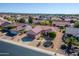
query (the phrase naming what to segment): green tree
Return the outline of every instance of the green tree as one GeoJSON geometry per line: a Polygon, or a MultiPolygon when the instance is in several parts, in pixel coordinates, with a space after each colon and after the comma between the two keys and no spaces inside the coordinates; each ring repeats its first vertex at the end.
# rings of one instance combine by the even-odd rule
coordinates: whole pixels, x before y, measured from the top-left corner
{"type": "Polygon", "coordinates": [[[64,26],[61,26],[58,28],[63,29],[64,29],[64,26]]]}
{"type": "Polygon", "coordinates": [[[50,22],[47,20],[43,20],[39,23],[41,23],[41,25],[50,25],[50,22]]]}
{"type": "Polygon", "coordinates": [[[13,20],[12,17],[7,17],[6,20],[11,21],[13,20]]]}
{"type": "Polygon", "coordinates": [[[43,20],[39,23],[41,23],[41,25],[45,25],[45,20],[43,20]]]}
{"type": "Polygon", "coordinates": [[[4,28],[13,29],[17,27],[15,26],[11,26],[9,25],[4,28]]]}
{"type": "Polygon", "coordinates": [[[74,20],[70,20],[70,23],[75,23],[75,21],[74,20]]]}
{"type": "Polygon", "coordinates": [[[71,54],[69,53],[72,47],[72,45],[74,42],[75,38],[73,37],[69,37],[68,40],[67,44],[67,48],[66,52],[67,52],[69,56],[71,54]]]}
{"type": "Polygon", "coordinates": [[[49,22],[51,26],[53,21],[51,20],[49,20],[49,21],[49,22]]]}
{"type": "Polygon", "coordinates": [[[49,21],[45,21],[45,25],[50,25],[49,21]]]}
{"type": "Polygon", "coordinates": [[[23,18],[22,18],[18,21],[21,23],[25,23],[25,19],[23,18]]]}
{"type": "Polygon", "coordinates": [[[22,35],[23,34],[27,32],[27,31],[23,29],[19,31],[22,35]]]}
{"type": "Polygon", "coordinates": [[[79,22],[75,22],[74,26],[75,28],[79,28],[79,22]]]}
{"type": "Polygon", "coordinates": [[[66,29],[65,28],[64,26],[63,26],[58,27],[60,28],[60,32],[66,29]]]}
{"type": "Polygon", "coordinates": [[[33,24],[31,25],[33,29],[36,25],[34,24],[33,24]]]}
{"type": "Polygon", "coordinates": [[[54,39],[56,36],[56,32],[50,32],[48,33],[49,37],[50,37],[54,39]]]}
{"type": "Polygon", "coordinates": [[[0,25],[0,30],[3,30],[4,28],[5,27],[1,27],[0,25]]]}
{"type": "Polygon", "coordinates": [[[71,37],[68,38],[68,44],[73,44],[73,43],[75,39],[75,38],[71,36],[71,37]]]}
{"type": "Polygon", "coordinates": [[[28,20],[29,24],[32,24],[33,22],[33,18],[31,17],[30,16],[28,20]]]}

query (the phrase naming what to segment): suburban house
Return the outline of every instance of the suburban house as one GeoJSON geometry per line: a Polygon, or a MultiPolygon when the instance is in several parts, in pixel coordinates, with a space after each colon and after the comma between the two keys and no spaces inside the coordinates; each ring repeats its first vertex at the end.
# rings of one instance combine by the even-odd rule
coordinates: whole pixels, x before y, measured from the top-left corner
{"type": "Polygon", "coordinates": [[[5,27],[10,24],[12,23],[6,22],[2,22],[4,23],[0,24],[1,27],[5,27]]]}
{"type": "Polygon", "coordinates": [[[5,22],[1,20],[0,20],[0,26],[5,22]]]}
{"type": "Polygon", "coordinates": [[[68,37],[66,36],[71,35],[75,37],[79,40],[79,28],[66,28],[65,37],[68,37]]]}
{"type": "Polygon", "coordinates": [[[68,17],[64,18],[65,21],[71,21],[72,19],[68,17]]]}
{"type": "Polygon", "coordinates": [[[33,20],[33,24],[40,24],[41,20],[33,20]]]}
{"type": "Polygon", "coordinates": [[[36,38],[40,37],[40,32],[41,34],[42,28],[39,26],[36,27],[31,30],[27,32],[27,36],[33,38],[33,39],[36,38]]]}
{"type": "Polygon", "coordinates": [[[10,24],[11,24],[11,23],[4,21],[0,20],[0,28],[1,26],[0,30],[3,32],[5,32],[9,30],[5,27],[10,24]]]}
{"type": "MultiPolygon", "coordinates": [[[[18,32],[19,34],[21,30],[28,31],[32,29],[32,26],[28,25],[29,24],[18,23],[14,23],[4,22],[0,22],[0,26],[2,27],[6,27],[2,30],[0,31],[5,32],[6,32],[6,35],[10,36],[14,36],[18,34],[18,32]],[[14,28],[10,29],[7,27],[9,26],[13,27],[14,25],[14,28]]],[[[0,19],[0,21],[1,21],[1,20],[0,19]]]]}
{"type": "Polygon", "coordinates": [[[0,16],[0,21],[8,22],[11,23],[11,21],[9,21],[1,17],[0,16]]]}
{"type": "Polygon", "coordinates": [[[47,36],[47,33],[54,30],[55,31],[53,28],[46,26],[37,26],[31,30],[27,32],[27,36],[33,38],[33,39],[37,38],[41,36],[41,33],[45,33],[47,36]]]}
{"type": "Polygon", "coordinates": [[[15,33],[16,31],[17,35],[21,29],[22,30],[28,31],[32,29],[32,26],[31,26],[27,24],[20,23],[16,23],[9,25],[12,26],[10,25],[17,27],[10,30],[11,33],[15,33]]]}

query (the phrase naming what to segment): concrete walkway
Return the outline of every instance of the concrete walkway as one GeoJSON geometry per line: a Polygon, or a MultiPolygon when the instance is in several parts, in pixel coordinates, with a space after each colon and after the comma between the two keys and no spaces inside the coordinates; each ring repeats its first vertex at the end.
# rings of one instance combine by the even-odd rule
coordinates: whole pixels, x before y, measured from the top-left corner
{"type": "Polygon", "coordinates": [[[56,32],[56,37],[53,41],[54,44],[53,51],[57,52],[58,48],[59,50],[62,43],[62,35],[64,35],[60,32],[56,32]]]}

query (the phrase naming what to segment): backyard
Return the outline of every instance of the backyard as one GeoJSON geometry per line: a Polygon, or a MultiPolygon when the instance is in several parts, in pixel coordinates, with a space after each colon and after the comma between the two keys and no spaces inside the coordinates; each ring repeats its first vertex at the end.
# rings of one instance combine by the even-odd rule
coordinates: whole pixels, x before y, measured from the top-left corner
{"type": "MultiPolygon", "coordinates": [[[[59,29],[53,28],[57,30],[55,32],[56,32],[56,37],[54,39],[51,40],[51,42],[50,42],[50,46],[47,47],[44,47],[44,45],[43,45],[46,41],[45,38],[41,37],[39,39],[35,39],[29,43],[27,44],[31,46],[38,47],[38,48],[41,48],[46,50],[48,50],[53,52],[54,51],[54,52],[59,52],[60,47],[62,43],[62,35],[63,35],[63,33],[59,32],[59,29]],[[41,42],[40,44],[39,42],[41,42]],[[53,42],[51,43],[51,42],[53,42]],[[39,44],[38,44],[39,43],[39,44]]],[[[46,44],[47,44],[47,43],[46,44]]]]}

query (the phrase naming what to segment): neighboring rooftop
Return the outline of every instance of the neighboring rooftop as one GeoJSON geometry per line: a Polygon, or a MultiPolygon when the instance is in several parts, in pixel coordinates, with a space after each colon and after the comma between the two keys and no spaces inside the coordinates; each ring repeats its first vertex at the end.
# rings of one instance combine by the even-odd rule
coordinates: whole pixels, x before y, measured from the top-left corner
{"type": "Polygon", "coordinates": [[[78,35],[79,35],[79,28],[66,28],[66,32],[67,34],[71,34],[75,36],[78,35]]]}
{"type": "Polygon", "coordinates": [[[9,25],[11,23],[7,22],[5,22],[0,25],[0,26],[4,26],[2,27],[9,25]]]}
{"type": "Polygon", "coordinates": [[[71,23],[70,22],[60,21],[54,21],[53,24],[55,24],[57,26],[61,26],[70,25],[71,23]]]}
{"type": "Polygon", "coordinates": [[[33,32],[37,34],[38,33],[42,31],[42,27],[41,26],[37,26],[31,30],[33,31],[33,32]]]}
{"type": "Polygon", "coordinates": [[[15,30],[18,31],[23,29],[27,30],[27,31],[32,29],[32,27],[30,25],[21,23],[13,23],[9,25],[15,26],[17,27],[11,30],[15,30]]]}

